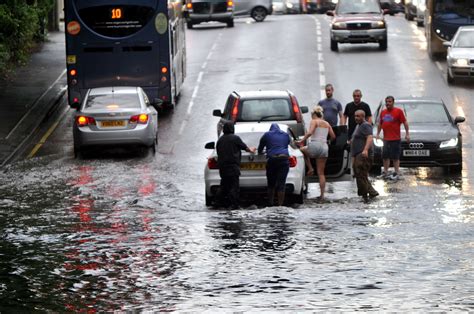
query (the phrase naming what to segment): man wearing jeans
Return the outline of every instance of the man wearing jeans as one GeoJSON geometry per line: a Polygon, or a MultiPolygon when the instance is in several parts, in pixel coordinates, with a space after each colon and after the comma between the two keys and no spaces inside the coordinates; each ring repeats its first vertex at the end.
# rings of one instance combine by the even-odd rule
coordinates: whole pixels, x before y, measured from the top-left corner
{"type": "Polygon", "coordinates": [[[382,178],[386,179],[397,180],[399,177],[399,171],[401,147],[401,140],[400,125],[403,124],[405,129],[405,138],[408,143],[410,139],[409,132],[409,127],[403,110],[394,106],[395,101],[393,96],[386,96],[385,101],[386,109],[383,110],[380,115],[380,120],[378,125],[376,138],[379,139],[381,130],[383,130],[383,146],[382,155],[384,172],[383,170],[382,178]],[[391,160],[393,163],[394,169],[394,173],[389,176],[388,171],[391,160]]]}
{"type": "Polygon", "coordinates": [[[373,143],[373,127],[365,119],[365,111],[361,109],[355,112],[354,117],[357,125],[351,139],[351,154],[353,158],[353,172],[357,182],[358,195],[363,197],[364,201],[366,201],[379,195],[379,194],[372,186],[368,178],[369,171],[372,165],[373,155],[373,151],[372,147],[373,143]]]}

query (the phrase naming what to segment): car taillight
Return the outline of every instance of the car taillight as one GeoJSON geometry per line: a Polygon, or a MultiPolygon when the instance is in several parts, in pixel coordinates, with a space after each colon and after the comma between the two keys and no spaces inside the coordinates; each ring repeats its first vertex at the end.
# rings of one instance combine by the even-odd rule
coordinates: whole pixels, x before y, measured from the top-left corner
{"type": "Polygon", "coordinates": [[[228,1],[227,4],[228,7],[232,7],[233,5],[233,1],[228,1]]]}
{"type": "Polygon", "coordinates": [[[290,156],[289,159],[289,166],[292,167],[296,167],[297,163],[297,158],[294,156],[290,156]]]}
{"type": "Polygon", "coordinates": [[[193,8],[193,4],[190,2],[186,4],[187,9],[192,9],[193,8]]]}
{"type": "Polygon", "coordinates": [[[209,157],[208,160],[208,168],[211,169],[219,169],[218,164],[216,158],[212,157],[209,157]]]}
{"type": "Polygon", "coordinates": [[[147,114],[142,114],[138,115],[135,115],[130,118],[129,123],[132,124],[137,124],[135,123],[141,124],[145,124],[147,123],[149,118],[147,114]]]}
{"type": "Polygon", "coordinates": [[[96,125],[96,122],[94,118],[85,116],[79,116],[76,118],[76,122],[79,127],[87,126],[88,125],[96,125]]]}
{"type": "Polygon", "coordinates": [[[238,105],[239,107],[239,99],[235,99],[233,105],[233,107],[231,113],[231,120],[236,123],[239,111],[238,105]]]}
{"type": "Polygon", "coordinates": [[[295,96],[291,96],[292,109],[295,115],[295,117],[298,123],[302,122],[302,116],[295,96]]]}

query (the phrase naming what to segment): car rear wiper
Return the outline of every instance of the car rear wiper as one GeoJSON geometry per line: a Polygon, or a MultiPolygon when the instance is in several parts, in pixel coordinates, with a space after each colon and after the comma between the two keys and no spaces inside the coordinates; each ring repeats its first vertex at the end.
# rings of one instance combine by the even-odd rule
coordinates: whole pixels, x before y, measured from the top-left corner
{"type": "Polygon", "coordinates": [[[285,115],[269,115],[267,116],[262,116],[259,120],[258,122],[261,122],[269,118],[281,117],[285,117],[285,115]]]}

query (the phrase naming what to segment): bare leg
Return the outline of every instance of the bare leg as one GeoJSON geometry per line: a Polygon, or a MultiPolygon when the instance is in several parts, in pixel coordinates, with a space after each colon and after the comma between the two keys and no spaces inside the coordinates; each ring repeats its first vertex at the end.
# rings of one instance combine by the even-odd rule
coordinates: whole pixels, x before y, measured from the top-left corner
{"type": "Polygon", "coordinates": [[[383,159],[383,164],[384,172],[387,173],[388,173],[389,166],[390,164],[390,159],[383,159]]]}
{"type": "Polygon", "coordinates": [[[399,172],[400,160],[393,160],[394,169],[397,174],[399,174],[399,172]]]}
{"type": "Polygon", "coordinates": [[[325,187],[326,183],[325,172],[324,174],[327,158],[318,158],[316,159],[317,173],[319,178],[320,192],[320,198],[323,199],[324,199],[325,187]]]}
{"type": "Polygon", "coordinates": [[[307,175],[312,175],[314,173],[314,169],[313,169],[309,155],[307,151],[307,146],[305,146],[300,149],[304,156],[306,167],[308,168],[307,175]]]}

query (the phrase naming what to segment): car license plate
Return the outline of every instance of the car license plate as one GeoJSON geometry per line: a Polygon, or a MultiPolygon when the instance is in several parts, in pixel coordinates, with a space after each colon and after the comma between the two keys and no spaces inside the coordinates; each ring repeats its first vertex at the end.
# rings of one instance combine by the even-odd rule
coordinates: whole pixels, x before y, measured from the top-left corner
{"type": "Polygon", "coordinates": [[[408,157],[419,157],[417,156],[429,157],[430,155],[430,150],[403,150],[403,156],[408,157]]]}
{"type": "Polygon", "coordinates": [[[256,162],[251,162],[253,163],[242,163],[241,165],[241,169],[244,170],[265,170],[266,164],[261,162],[260,163],[256,162]]]}
{"type": "Polygon", "coordinates": [[[358,36],[367,35],[367,31],[361,30],[354,30],[349,33],[352,35],[356,35],[358,36]]]}
{"type": "Polygon", "coordinates": [[[123,120],[108,120],[106,121],[101,121],[101,126],[105,128],[114,127],[124,127],[125,125],[125,121],[123,120]]]}

